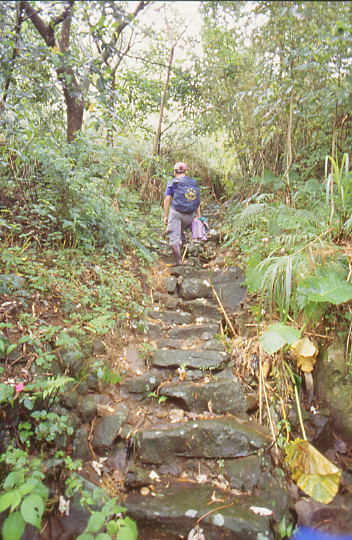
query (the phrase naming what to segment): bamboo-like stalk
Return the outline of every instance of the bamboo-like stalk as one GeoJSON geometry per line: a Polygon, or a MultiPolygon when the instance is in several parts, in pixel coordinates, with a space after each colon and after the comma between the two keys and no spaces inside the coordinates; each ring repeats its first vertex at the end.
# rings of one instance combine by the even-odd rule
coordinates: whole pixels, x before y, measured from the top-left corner
{"type": "Polygon", "coordinates": [[[210,284],[212,288],[214,295],[219,305],[220,309],[224,316],[226,321],[232,332],[234,337],[237,337],[237,333],[236,333],[223,305],[211,281],[210,280],[210,284]]]}
{"type": "Polygon", "coordinates": [[[304,427],[302,415],[300,403],[297,386],[292,370],[286,362],[284,362],[284,364],[290,376],[292,382],[294,386],[294,390],[297,409],[301,429],[304,440],[307,440],[305,429],[304,427]]]}
{"type": "Polygon", "coordinates": [[[259,355],[259,423],[262,424],[262,349],[260,346],[259,355]]]}
{"type": "Polygon", "coordinates": [[[269,422],[270,430],[273,438],[275,451],[277,456],[279,455],[279,451],[276,440],[276,434],[272,418],[270,411],[267,393],[266,391],[265,382],[262,369],[260,369],[260,374],[261,384],[265,400],[267,411],[269,422]]]}

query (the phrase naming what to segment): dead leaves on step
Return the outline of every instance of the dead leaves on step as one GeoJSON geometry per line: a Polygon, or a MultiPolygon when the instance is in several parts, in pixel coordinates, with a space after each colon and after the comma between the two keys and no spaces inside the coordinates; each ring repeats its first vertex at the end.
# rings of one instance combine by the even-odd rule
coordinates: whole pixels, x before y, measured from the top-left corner
{"type": "Polygon", "coordinates": [[[315,500],[324,504],[327,504],[332,501],[338,491],[341,474],[340,470],[309,443],[308,441],[298,438],[285,447],[286,456],[285,460],[291,471],[293,479],[299,488],[315,500]]]}
{"type": "Polygon", "coordinates": [[[187,540],[205,540],[205,537],[203,531],[198,524],[190,531],[187,540]]]}

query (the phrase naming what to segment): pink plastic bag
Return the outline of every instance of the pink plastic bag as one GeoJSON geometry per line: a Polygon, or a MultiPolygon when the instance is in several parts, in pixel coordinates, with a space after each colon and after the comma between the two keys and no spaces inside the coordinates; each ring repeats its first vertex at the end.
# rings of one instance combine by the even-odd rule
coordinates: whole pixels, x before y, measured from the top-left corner
{"type": "Polygon", "coordinates": [[[204,224],[202,220],[195,218],[192,222],[191,226],[192,230],[192,239],[198,241],[205,241],[207,240],[207,236],[206,229],[204,224]]]}

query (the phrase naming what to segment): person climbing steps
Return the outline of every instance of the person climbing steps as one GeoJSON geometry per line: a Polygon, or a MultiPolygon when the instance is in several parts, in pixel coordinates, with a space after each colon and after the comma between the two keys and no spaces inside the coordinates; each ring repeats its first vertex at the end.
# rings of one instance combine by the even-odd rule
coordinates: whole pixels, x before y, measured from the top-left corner
{"type": "Polygon", "coordinates": [[[174,178],[167,184],[164,196],[164,222],[167,227],[166,231],[169,235],[169,243],[172,250],[175,262],[177,266],[183,264],[181,253],[181,248],[182,244],[185,240],[185,230],[190,227],[195,216],[201,219],[200,202],[201,204],[200,189],[196,180],[186,175],[187,169],[187,165],[183,162],[177,162],[174,166],[174,178]]]}

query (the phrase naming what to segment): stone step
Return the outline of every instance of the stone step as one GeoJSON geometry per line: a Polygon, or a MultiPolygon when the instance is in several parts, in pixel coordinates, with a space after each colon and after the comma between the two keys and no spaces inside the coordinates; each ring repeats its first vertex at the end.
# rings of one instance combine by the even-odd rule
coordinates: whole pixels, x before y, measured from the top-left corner
{"type": "Polygon", "coordinates": [[[154,291],[153,293],[154,299],[154,306],[156,302],[167,309],[176,309],[178,306],[180,302],[180,297],[176,296],[158,291],[154,291]]]}
{"type": "Polygon", "coordinates": [[[120,385],[121,389],[121,393],[123,396],[125,392],[147,396],[149,392],[153,392],[157,388],[159,387],[162,381],[161,378],[153,373],[151,374],[150,372],[137,376],[128,378],[120,385]]]}
{"type": "Polygon", "coordinates": [[[177,266],[170,268],[169,272],[172,276],[176,277],[191,278],[201,278],[201,270],[199,270],[191,266],[184,265],[182,266],[177,266]]]}
{"type": "Polygon", "coordinates": [[[214,371],[223,369],[226,365],[229,359],[226,353],[219,351],[209,350],[209,351],[189,349],[190,350],[157,350],[152,353],[151,363],[152,367],[175,369],[182,366],[186,369],[193,369],[205,371],[208,370],[214,371]]]}
{"type": "Polygon", "coordinates": [[[205,341],[212,339],[219,333],[219,324],[209,324],[189,324],[181,326],[175,326],[168,331],[169,337],[173,339],[190,339],[199,337],[201,339],[205,341]]]}
{"type": "Polygon", "coordinates": [[[224,308],[228,314],[232,314],[235,310],[246,297],[247,295],[247,290],[244,284],[245,277],[241,269],[237,267],[233,269],[216,271],[212,270],[205,270],[202,274],[204,280],[212,284],[224,308]]]}
{"type": "Polygon", "coordinates": [[[156,464],[171,461],[174,457],[223,459],[247,456],[259,450],[268,447],[271,442],[270,433],[266,428],[253,421],[245,419],[232,417],[215,417],[181,423],[174,427],[168,428],[144,430],[137,432],[135,439],[137,455],[142,462],[156,464]]]}
{"type": "Polygon", "coordinates": [[[213,299],[201,298],[203,299],[187,300],[189,301],[180,299],[179,303],[180,307],[185,311],[191,313],[196,321],[198,319],[204,322],[220,322],[224,316],[218,306],[217,302],[215,303],[213,299]]]}
{"type": "Polygon", "coordinates": [[[198,298],[205,298],[213,295],[211,285],[207,279],[195,278],[182,278],[182,281],[179,286],[178,291],[179,296],[184,300],[192,300],[198,298]]]}
{"type": "Polygon", "coordinates": [[[160,320],[167,324],[174,324],[178,325],[187,324],[191,324],[193,321],[193,317],[191,313],[178,310],[177,311],[163,310],[153,310],[148,313],[150,317],[155,320],[160,320]]]}
{"type": "MultiPolygon", "coordinates": [[[[170,348],[175,348],[178,342],[181,349],[190,348],[206,348],[205,344],[210,341],[215,342],[215,337],[219,332],[219,326],[210,324],[200,324],[176,325],[164,324],[162,320],[158,322],[148,322],[147,335],[149,341],[156,343],[160,342],[163,343],[165,339],[174,341],[170,348]],[[199,344],[204,342],[204,346],[199,344]]],[[[210,349],[223,350],[224,346],[218,347],[211,346],[210,349]]],[[[162,344],[158,347],[167,347],[170,345],[162,344]]]]}
{"type": "Polygon", "coordinates": [[[164,396],[173,401],[179,406],[188,411],[204,412],[210,410],[216,414],[235,414],[247,411],[250,406],[245,396],[244,390],[240,381],[236,381],[232,378],[218,377],[197,382],[180,382],[164,384],[160,389],[159,396],[164,396]]]}
{"type": "Polygon", "coordinates": [[[233,493],[207,484],[197,484],[189,482],[175,481],[155,488],[149,495],[144,496],[137,492],[130,492],[124,502],[128,515],[137,522],[138,530],[142,538],[163,538],[169,540],[178,540],[182,538],[205,538],[209,540],[250,540],[259,539],[272,540],[274,536],[270,526],[270,519],[273,513],[266,499],[251,495],[236,495],[235,499],[233,493]],[[196,529],[198,520],[204,536],[198,535],[196,529]],[[269,515],[259,515],[260,509],[263,514],[266,510],[269,515]],[[194,536],[190,536],[192,531],[194,531],[194,536]]]}
{"type": "Polygon", "coordinates": [[[174,349],[187,350],[191,349],[198,350],[211,350],[216,351],[225,352],[225,347],[219,340],[215,339],[211,339],[203,341],[199,338],[175,339],[165,337],[167,338],[159,338],[154,341],[157,349],[174,349]]]}

